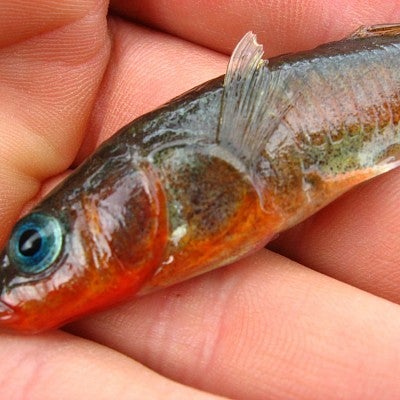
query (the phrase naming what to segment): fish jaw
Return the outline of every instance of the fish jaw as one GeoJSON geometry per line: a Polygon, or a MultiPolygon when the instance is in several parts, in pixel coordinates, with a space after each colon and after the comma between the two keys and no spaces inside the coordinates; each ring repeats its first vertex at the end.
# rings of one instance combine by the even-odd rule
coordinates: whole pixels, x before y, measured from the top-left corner
{"type": "Polygon", "coordinates": [[[12,309],[3,302],[0,302],[0,323],[7,323],[7,321],[9,321],[13,318],[14,312],[12,309]]]}
{"type": "MultiPolygon", "coordinates": [[[[16,314],[15,310],[6,303],[3,298],[4,284],[2,284],[0,299],[0,326],[6,328],[11,324],[15,323],[18,319],[17,312],[16,314]]],[[[0,276],[1,282],[4,282],[3,275],[5,270],[10,266],[10,262],[5,250],[0,252],[0,276]]]]}

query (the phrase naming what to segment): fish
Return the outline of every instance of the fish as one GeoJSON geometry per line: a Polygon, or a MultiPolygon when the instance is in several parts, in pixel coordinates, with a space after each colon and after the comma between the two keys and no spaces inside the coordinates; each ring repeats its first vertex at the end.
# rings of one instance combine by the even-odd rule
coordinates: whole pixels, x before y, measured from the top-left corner
{"type": "Polygon", "coordinates": [[[27,214],[17,221],[0,256],[0,329],[18,333],[36,333],[56,328],[83,316],[185,280],[235,261],[263,247],[277,234],[304,220],[358,184],[400,166],[400,23],[362,27],[342,40],[322,45],[312,50],[263,59],[264,51],[252,32],[246,33],[233,52],[225,74],[201,85],[128,124],[106,142],[27,214]]]}

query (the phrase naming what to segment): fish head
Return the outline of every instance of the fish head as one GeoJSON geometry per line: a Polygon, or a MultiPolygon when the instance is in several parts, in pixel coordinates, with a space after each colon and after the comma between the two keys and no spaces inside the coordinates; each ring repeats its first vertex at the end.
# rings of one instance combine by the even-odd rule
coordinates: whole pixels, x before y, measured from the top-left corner
{"type": "Polygon", "coordinates": [[[0,255],[0,330],[34,333],[57,327],[81,316],[117,303],[124,299],[134,296],[144,282],[160,265],[167,240],[167,231],[163,193],[154,175],[144,168],[134,169],[131,164],[129,171],[112,169],[112,176],[105,176],[109,168],[85,172],[84,180],[78,172],[69,178],[30,213],[22,218],[14,227],[7,243],[0,255]]]}

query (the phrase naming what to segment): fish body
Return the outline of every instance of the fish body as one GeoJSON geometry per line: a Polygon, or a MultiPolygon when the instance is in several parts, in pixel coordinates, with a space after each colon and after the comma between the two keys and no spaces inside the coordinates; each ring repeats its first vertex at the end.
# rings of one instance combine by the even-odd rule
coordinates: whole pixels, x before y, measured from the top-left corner
{"type": "Polygon", "coordinates": [[[0,257],[0,327],[21,332],[36,332],[56,327],[85,314],[104,308],[128,298],[176,283],[231,262],[263,246],[277,233],[303,220],[357,184],[400,165],[400,28],[396,25],[361,28],[349,38],[306,52],[262,60],[263,51],[252,34],[247,34],[234,51],[225,76],[217,78],[198,87],[128,125],[101,146],[95,153],[15,226],[8,243],[0,257]]]}

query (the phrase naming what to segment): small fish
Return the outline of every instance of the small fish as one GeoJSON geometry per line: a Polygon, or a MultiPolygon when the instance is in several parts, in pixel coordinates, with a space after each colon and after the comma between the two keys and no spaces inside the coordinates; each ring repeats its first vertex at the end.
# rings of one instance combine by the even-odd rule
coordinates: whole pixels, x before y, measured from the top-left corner
{"type": "Polygon", "coordinates": [[[399,166],[400,160],[400,24],[363,27],[343,40],[321,46],[311,51],[262,60],[263,50],[252,33],[246,34],[234,51],[225,75],[202,85],[129,124],[106,142],[82,165],[15,225],[5,249],[0,253],[0,327],[12,331],[33,333],[57,327],[81,316],[110,306],[121,301],[167,286],[232,262],[263,246],[277,233],[303,220],[357,184],[399,166]]]}

